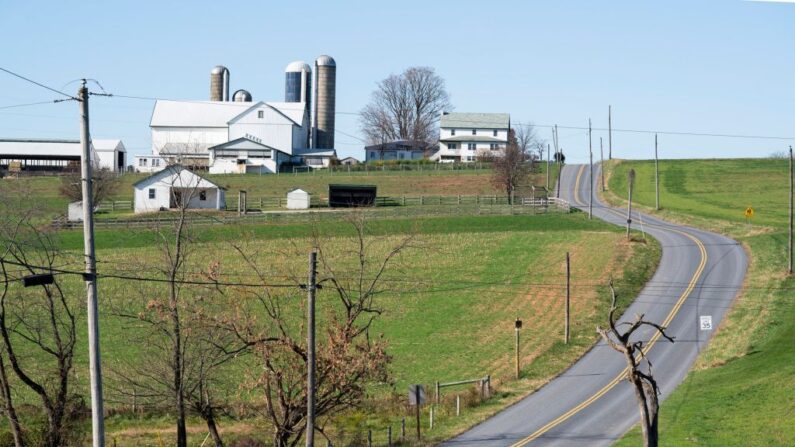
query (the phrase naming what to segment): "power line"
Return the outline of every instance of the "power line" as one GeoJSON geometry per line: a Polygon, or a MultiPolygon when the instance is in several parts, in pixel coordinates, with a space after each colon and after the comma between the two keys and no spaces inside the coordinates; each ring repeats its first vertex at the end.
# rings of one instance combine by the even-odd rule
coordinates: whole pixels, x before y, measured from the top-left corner
{"type": "Polygon", "coordinates": [[[72,100],[79,100],[73,96],[38,82],[11,71],[0,66],[0,70],[18,78],[22,79],[33,84],[64,96],[72,100]]]}
{"type": "Polygon", "coordinates": [[[68,100],[61,99],[57,99],[55,100],[47,101],[43,101],[31,103],[18,104],[14,105],[4,106],[0,107],[0,110],[7,109],[15,108],[32,106],[37,105],[50,104],[63,102],[68,100]]]}

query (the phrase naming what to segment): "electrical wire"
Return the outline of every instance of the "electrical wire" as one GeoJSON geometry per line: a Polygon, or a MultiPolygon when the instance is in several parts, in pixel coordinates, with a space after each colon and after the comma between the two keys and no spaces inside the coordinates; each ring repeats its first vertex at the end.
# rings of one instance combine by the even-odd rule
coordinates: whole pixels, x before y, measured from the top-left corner
{"type": "Polygon", "coordinates": [[[64,96],[72,100],[78,100],[78,98],[38,82],[11,71],[0,66],[0,71],[2,71],[33,84],[64,96]]]}

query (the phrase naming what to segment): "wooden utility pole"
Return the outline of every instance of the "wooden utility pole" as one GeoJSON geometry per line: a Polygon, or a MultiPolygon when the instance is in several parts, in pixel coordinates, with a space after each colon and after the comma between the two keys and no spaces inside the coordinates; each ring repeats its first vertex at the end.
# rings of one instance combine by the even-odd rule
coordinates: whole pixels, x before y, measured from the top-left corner
{"type": "Polygon", "coordinates": [[[308,318],[307,331],[307,410],[306,441],[306,447],[314,447],[315,403],[315,373],[316,367],[315,346],[315,310],[316,280],[316,269],[317,255],[316,251],[311,251],[309,258],[309,270],[307,287],[308,293],[307,320],[308,318]]]}
{"type": "Polygon", "coordinates": [[[86,80],[83,78],[81,87],[78,92],[78,99],[80,106],[81,129],[80,134],[82,150],[81,155],[81,173],[84,241],[85,271],[84,278],[87,291],[87,310],[89,349],[90,377],[90,389],[92,413],[92,446],[97,447],[104,447],[104,420],[103,399],[98,308],[96,264],[94,238],[92,174],[92,163],[90,147],[91,143],[89,128],[89,93],[86,87],[86,80]]]}
{"type": "Polygon", "coordinates": [[[632,201],[632,193],[635,176],[635,172],[634,169],[630,169],[628,176],[628,195],[627,218],[627,239],[630,240],[631,223],[632,221],[631,217],[632,201]]]}
{"type": "Polygon", "coordinates": [[[789,217],[788,240],[788,274],[793,274],[793,195],[794,191],[793,178],[793,150],[791,144],[789,147],[789,183],[790,187],[789,196],[789,217]]]}
{"type": "Polygon", "coordinates": [[[416,412],[416,431],[417,439],[420,440],[421,438],[421,428],[420,407],[421,403],[420,399],[421,395],[420,392],[420,384],[415,386],[416,412]]]}
{"type": "Polygon", "coordinates": [[[609,160],[612,160],[612,116],[611,107],[609,104],[608,117],[608,127],[609,149],[609,160]]]}
{"type": "Polygon", "coordinates": [[[601,184],[601,188],[602,192],[605,192],[605,188],[604,167],[603,146],[603,139],[604,138],[600,137],[600,170],[601,184]]]}
{"type": "Polygon", "coordinates": [[[547,162],[546,181],[546,185],[547,191],[549,190],[550,186],[550,146],[548,143],[547,152],[547,162]]]}
{"type": "Polygon", "coordinates": [[[570,255],[568,251],[566,254],[566,291],[565,314],[565,321],[564,340],[567,345],[569,343],[570,335],[570,255]]]}
{"type": "Polygon", "coordinates": [[[655,132],[655,184],[656,210],[660,210],[660,204],[659,183],[658,157],[658,136],[655,132]]]}
{"type": "Polygon", "coordinates": [[[520,380],[520,330],[522,327],[522,322],[518,317],[515,321],[515,374],[516,380],[520,380]]]}
{"type": "Polygon", "coordinates": [[[554,136],[555,136],[554,140],[556,148],[558,167],[558,172],[556,193],[556,197],[560,199],[561,179],[561,174],[563,162],[563,157],[562,148],[559,147],[559,138],[557,124],[554,127],[554,136]]]}
{"type": "Polygon", "coordinates": [[[593,207],[593,186],[594,182],[593,175],[593,162],[592,139],[592,129],[591,120],[589,117],[589,128],[588,132],[589,146],[589,206],[589,219],[593,218],[592,217],[593,207]]]}

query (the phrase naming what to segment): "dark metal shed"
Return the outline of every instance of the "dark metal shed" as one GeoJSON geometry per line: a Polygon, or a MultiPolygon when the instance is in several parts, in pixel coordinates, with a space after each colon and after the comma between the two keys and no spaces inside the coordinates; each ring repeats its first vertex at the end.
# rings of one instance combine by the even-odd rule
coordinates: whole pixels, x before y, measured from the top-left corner
{"type": "Polygon", "coordinates": [[[329,207],[351,207],[374,206],[377,192],[377,187],[373,185],[355,185],[329,184],[329,207]]]}

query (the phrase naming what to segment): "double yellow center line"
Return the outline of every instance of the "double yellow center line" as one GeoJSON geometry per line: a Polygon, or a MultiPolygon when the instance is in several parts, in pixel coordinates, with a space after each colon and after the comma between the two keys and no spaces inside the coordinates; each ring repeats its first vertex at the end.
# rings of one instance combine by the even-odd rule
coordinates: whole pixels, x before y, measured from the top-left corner
{"type": "MultiPolygon", "coordinates": [[[[527,437],[515,443],[510,447],[520,447],[528,444],[564,422],[593,403],[612,389],[626,376],[629,369],[625,368],[607,384],[593,395],[555,419],[543,426],[527,437]]],[[[692,240],[699,249],[701,257],[700,262],[687,287],[680,296],[661,326],[668,327],[694,289],[707,263],[708,257],[704,244],[694,236],[683,231],[670,228],[663,229],[680,234],[692,240]]],[[[655,332],[643,350],[643,355],[647,354],[660,338],[660,332],[655,332]]],[[[575,184],[575,201],[579,203],[579,183],[585,168],[584,164],[578,173],[575,184]]]]}

